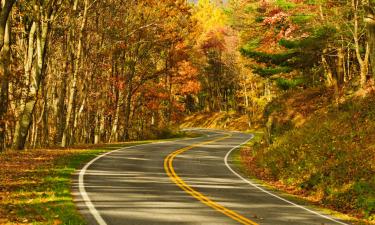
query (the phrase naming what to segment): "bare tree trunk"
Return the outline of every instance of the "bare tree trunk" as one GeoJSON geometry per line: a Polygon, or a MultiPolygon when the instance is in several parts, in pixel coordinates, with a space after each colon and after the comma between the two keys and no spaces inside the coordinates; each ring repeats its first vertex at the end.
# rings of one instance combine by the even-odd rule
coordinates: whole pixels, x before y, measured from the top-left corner
{"type": "MultiPolygon", "coordinates": [[[[133,90],[132,83],[132,77],[128,79],[128,82],[126,90],[127,91],[126,95],[125,112],[124,124],[125,128],[124,133],[124,138],[125,140],[129,140],[130,136],[129,137],[130,123],[131,103],[132,99],[132,88],[133,90]]],[[[134,75],[129,75],[132,76],[134,75]]]]}
{"type": "Polygon", "coordinates": [[[342,49],[341,47],[337,49],[337,80],[339,85],[341,86],[344,82],[345,73],[344,68],[344,63],[345,57],[343,47],[342,49]]]}
{"type": "Polygon", "coordinates": [[[99,143],[103,142],[104,139],[105,141],[105,136],[104,138],[105,132],[105,118],[103,110],[102,109],[100,115],[99,130],[99,143]]]}
{"type": "MultiPolygon", "coordinates": [[[[83,34],[86,27],[88,11],[89,7],[89,0],[85,0],[84,4],[84,10],[81,24],[78,36],[78,45],[76,51],[76,55],[74,63],[74,69],[71,81],[70,88],[70,94],[68,102],[66,120],[64,127],[61,144],[62,147],[66,147],[68,143],[68,139],[67,141],[69,129],[71,126],[72,115],[74,110],[74,102],[76,97],[77,81],[77,77],[79,72],[80,66],[80,62],[82,57],[83,39],[83,34]]],[[[77,8],[75,3],[74,12],[77,8]]]]}
{"type": "MultiPolygon", "coordinates": [[[[29,140],[30,138],[29,142],[31,143],[31,146],[34,146],[34,139],[36,135],[35,136],[36,132],[36,128],[37,124],[36,121],[36,117],[34,113],[32,116],[32,123],[30,131],[32,131],[29,134],[29,140]]],[[[34,148],[36,147],[32,147],[34,148]]]]}
{"type": "MultiPolygon", "coordinates": [[[[26,100],[24,109],[20,116],[18,123],[14,140],[12,148],[19,150],[24,149],[30,126],[32,122],[32,115],[34,111],[37,100],[37,96],[40,86],[41,81],[43,77],[44,68],[45,64],[45,57],[47,41],[47,37],[49,32],[49,25],[50,21],[44,21],[40,5],[38,7],[37,12],[39,16],[38,21],[34,22],[36,25],[36,58],[31,75],[30,84],[28,88],[28,96],[26,100]]],[[[51,19],[49,15],[46,19],[51,19]]]]}
{"type": "MultiPolygon", "coordinates": [[[[81,105],[77,113],[75,113],[73,126],[73,130],[76,131],[77,131],[78,127],[78,121],[81,117],[83,111],[85,107],[87,99],[87,92],[86,92],[81,105]]],[[[75,136],[71,138],[73,138],[73,141],[71,143],[73,144],[78,140],[81,138],[75,136]]]]}
{"type": "Polygon", "coordinates": [[[321,59],[322,64],[324,69],[324,72],[326,81],[326,85],[329,87],[331,87],[335,85],[335,83],[337,83],[334,79],[334,77],[331,69],[329,65],[325,56],[326,52],[327,54],[327,49],[324,49],[323,52],[321,59]]]}
{"type": "Polygon", "coordinates": [[[118,140],[118,134],[117,130],[118,130],[119,117],[121,106],[123,103],[123,95],[122,90],[120,90],[116,106],[116,110],[112,126],[109,142],[117,142],[118,140]]]}
{"type": "Polygon", "coordinates": [[[348,80],[350,80],[354,77],[352,77],[353,75],[352,76],[351,66],[352,62],[351,64],[351,52],[350,48],[348,48],[347,53],[347,69],[348,73],[347,71],[348,80]]]}
{"type": "MultiPolygon", "coordinates": [[[[38,136],[39,128],[39,124],[41,123],[44,116],[45,110],[45,103],[43,103],[39,118],[36,117],[36,114],[33,114],[33,125],[32,134],[30,135],[31,139],[30,143],[31,143],[32,148],[34,148],[35,149],[38,142],[38,136]]],[[[40,141],[39,141],[40,144],[42,142],[40,141]]],[[[40,138],[42,138],[41,136],[40,138]]]]}
{"type": "Polygon", "coordinates": [[[9,14],[16,0],[1,0],[0,25],[0,152],[6,148],[6,114],[8,110],[8,103],[9,83],[9,79],[10,73],[9,69],[10,61],[10,37],[11,29],[9,21],[9,14]]]}
{"type": "Polygon", "coordinates": [[[102,142],[103,138],[104,131],[105,127],[105,118],[103,110],[99,110],[97,113],[95,121],[95,131],[94,144],[98,144],[102,142]]]}
{"type": "Polygon", "coordinates": [[[359,36],[360,36],[359,31],[359,18],[358,13],[360,1],[354,0],[352,0],[353,17],[354,23],[354,28],[352,34],[353,35],[355,51],[358,63],[359,63],[360,69],[360,84],[361,88],[364,88],[367,82],[367,76],[369,68],[370,45],[367,42],[365,45],[365,55],[362,59],[361,51],[359,36]]]}
{"type": "Polygon", "coordinates": [[[136,69],[135,66],[136,62],[134,61],[132,61],[129,66],[129,71],[128,75],[126,79],[126,95],[125,100],[126,100],[125,104],[124,121],[124,138],[125,140],[129,140],[130,136],[129,134],[130,128],[130,122],[131,106],[133,94],[133,79],[136,71],[134,70],[136,69]]]}
{"type": "Polygon", "coordinates": [[[375,77],[375,10],[373,4],[370,0],[370,2],[368,6],[366,6],[367,15],[365,18],[365,22],[367,26],[368,34],[368,39],[370,50],[370,60],[371,64],[372,76],[375,77]]]}
{"type": "Polygon", "coordinates": [[[8,97],[9,85],[9,81],[10,49],[10,27],[9,23],[6,24],[5,32],[4,37],[0,37],[4,39],[4,44],[1,50],[0,55],[0,152],[6,148],[6,114],[8,110],[8,97]]]}
{"type": "Polygon", "coordinates": [[[56,129],[55,143],[56,143],[62,140],[63,133],[65,126],[66,121],[65,112],[65,104],[66,92],[67,76],[66,76],[68,72],[68,61],[66,61],[65,66],[64,72],[66,72],[62,75],[62,79],[60,89],[59,97],[57,105],[57,109],[56,124],[57,124],[56,129]]]}

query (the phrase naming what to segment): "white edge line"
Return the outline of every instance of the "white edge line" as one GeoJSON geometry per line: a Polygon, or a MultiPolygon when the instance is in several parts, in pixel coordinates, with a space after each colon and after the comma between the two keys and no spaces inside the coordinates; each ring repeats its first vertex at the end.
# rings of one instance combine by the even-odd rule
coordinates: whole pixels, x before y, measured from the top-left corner
{"type": "Polygon", "coordinates": [[[349,225],[349,224],[336,220],[330,217],[317,212],[309,209],[305,207],[292,202],[283,198],[264,189],[259,186],[260,185],[255,184],[248,179],[245,178],[232,169],[228,162],[229,157],[232,152],[247,143],[255,137],[252,133],[251,138],[250,138],[244,142],[237,146],[231,149],[226,155],[224,159],[225,164],[226,166],[232,173],[245,182],[254,187],[265,193],[266,193],[276,198],[292,205],[296,207],[300,208],[324,218],[342,225],[349,225]]]}
{"type": "MultiPolygon", "coordinates": [[[[80,170],[79,175],[78,182],[79,188],[79,192],[86,206],[89,210],[89,211],[99,225],[107,225],[107,224],[102,217],[93,204],[86,191],[86,189],[84,183],[84,177],[87,170],[94,162],[101,158],[110,154],[130,148],[135,147],[147,145],[159,144],[178,141],[185,140],[192,140],[202,138],[204,138],[204,135],[203,137],[189,138],[185,138],[177,140],[158,142],[142,144],[126,147],[108,152],[100,155],[89,162],[80,170]]],[[[216,136],[214,135],[209,135],[212,136],[216,136]]]]}

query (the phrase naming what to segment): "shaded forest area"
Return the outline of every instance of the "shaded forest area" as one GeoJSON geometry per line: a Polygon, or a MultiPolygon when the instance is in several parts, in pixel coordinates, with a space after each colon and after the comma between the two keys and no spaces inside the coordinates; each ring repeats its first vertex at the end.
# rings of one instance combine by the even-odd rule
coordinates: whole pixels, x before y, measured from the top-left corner
{"type": "Polygon", "coordinates": [[[1,78],[0,145],[2,150],[6,148],[20,149],[60,145],[64,147],[80,143],[97,143],[149,138],[152,133],[176,120],[188,105],[186,97],[198,92],[200,85],[197,79],[197,71],[191,59],[195,40],[193,29],[196,25],[191,18],[191,7],[184,1],[116,1],[76,0],[72,1],[60,0],[11,1],[5,0],[3,4],[1,18],[1,78]]]}
{"type": "Polygon", "coordinates": [[[222,9],[209,1],[203,1],[196,6],[184,1],[132,1],[110,0],[106,1],[86,0],[82,1],[50,0],[36,1],[3,1],[2,14],[1,76],[0,149],[12,149],[37,148],[52,146],[65,147],[83,143],[101,143],[162,137],[170,135],[172,127],[186,114],[202,110],[211,111],[236,109],[238,105],[235,92],[239,89],[237,60],[238,55],[235,31],[226,26],[227,17],[222,9]]]}

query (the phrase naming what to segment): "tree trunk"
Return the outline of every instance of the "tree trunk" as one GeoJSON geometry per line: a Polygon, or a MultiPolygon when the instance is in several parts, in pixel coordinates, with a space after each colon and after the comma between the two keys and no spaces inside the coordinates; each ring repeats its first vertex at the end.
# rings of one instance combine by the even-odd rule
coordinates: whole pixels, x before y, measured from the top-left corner
{"type": "Polygon", "coordinates": [[[343,48],[338,48],[337,51],[337,77],[338,85],[340,85],[341,86],[344,82],[345,73],[344,68],[344,63],[345,57],[343,48]]]}
{"type": "MultiPolygon", "coordinates": [[[[126,94],[125,113],[123,114],[125,115],[124,122],[124,138],[126,141],[129,140],[130,136],[129,134],[130,126],[130,120],[131,106],[133,87],[133,74],[134,72],[132,71],[127,80],[126,93],[126,94]]],[[[132,70],[134,69],[136,68],[132,68],[132,70]]]]}
{"type": "Polygon", "coordinates": [[[116,110],[115,115],[113,121],[109,142],[117,142],[118,140],[118,131],[117,133],[118,127],[119,117],[121,106],[123,103],[123,94],[121,89],[119,92],[117,103],[116,106],[116,110]]]}
{"type": "Polygon", "coordinates": [[[99,129],[100,125],[100,114],[98,111],[95,118],[95,125],[94,140],[94,144],[98,144],[100,141],[100,129],[99,131],[100,127],[99,129]]]}
{"type": "Polygon", "coordinates": [[[78,128],[78,120],[80,119],[84,109],[86,105],[87,97],[87,90],[84,95],[82,103],[77,113],[75,113],[74,121],[73,126],[73,130],[76,131],[72,133],[76,135],[71,137],[73,138],[73,141],[70,143],[74,144],[77,140],[80,140],[80,138],[79,136],[75,134],[77,132],[78,128]]]}
{"type": "Polygon", "coordinates": [[[15,0],[2,0],[1,2],[0,25],[0,152],[4,150],[6,146],[6,115],[8,108],[8,100],[9,82],[10,70],[9,72],[10,58],[10,36],[11,38],[10,31],[9,14],[14,4],[15,0]]]}
{"type": "Polygon", "coordinates": [[[324,49],[323,52],[321,59],[322,64],[324,69],[324,73],[326,82],[326,86],[329,87],[330,87],[334,86],[336,82],[333,75],[332,70],[329,65],[325,56],[326,52],[327,54],[327,49],[324,49]]]}
{"type": "Polygon", "coordinates": [[[370,51],[370,58],[371,66],[372,76],[375,77],[375,10],[370,0],[370,5],[366,7],[366,10],[367,14],[364,20],[367,26],[368,35],[368,39],[370,51]]]}
{"type": "Polygon", "coordinates": [[[105,118],[103,110],[102,110],[100,114],[99,130],[99,143],[103,142],[104,139],[105,141],[105,118]]]}
{"type": "Polygon", "coordinates": [[[357,60],[360,66],[360,85],[362,89],[364,88],[367,82],[367,78],[369,62],[370,51],[370,47],[369,43],[365,43],[365,54],[363,58],[362,57],[361,52],[359,28],[359,18],[358,13],[359,9],[359,5],[360,1],[352,0],[353,17],[354,23],[354,28],[352,33],[354,42],[355,51],[357,59],[357,60]]]}
{"type": "Polygon", "coordinates": [[[62,79],[60,88],[60,92],[58,101],[57,108],[56,125],[57,123],[56,130],[55,143],[61,142],[65,126],[66,121],[65,108],[66,88],[67,82],[68,64],[68,60],[67,60],[64,67],[65,67],[65,73],[62,75],[62,79]]]}
{"type": "Polygon", "coordinates": [[[5,29],[4,40],[4,44],[1,50],[0,55],[0,88],[0,152],[6,148],[6,115],[8,108],[8,101],[9,81],[9,77],[10,71],[9,73],[10,57],[10,26],[8,22],[5,29]]]}
{"type": "Polygon", "coordinates": [[[366,86],[367,80],[367,76],[369,69],[369,65],[368,60],[364,60],[361,64],[360,62],[360,82],[361,88],[364,88],[366,86]]]}
{"type": "MultiPolygon", "coordinates": [[[[32,122],[32,115],[34,111],[37,100],[37,97],[40,86],[41,80],[43,79],[43,75],[45,63],[45,57],[47,41],[47,37],[49,32],[49,21],[45,22],[40,17],[39,21],[34,22],[36,25],[36,60],[34,60],[33,70],[32,70],[30,82],[28,89],[28,96],[26,100],[24,109],[21,114],[19,119],[13,144],[12,148],[15,149],[20,150],[24,149],[30,126],[32,122]]],[[[39,15],[43,12],[38,11],[39,15]]]]}
{"type": "MultiPolygon", "coordinates": [[[[89,0],[85,0],[85,4],[84,9],[82,20],[78,36],[78,45],[76,51],[74,63],[74,69],[71,81],[70,88],[70,94],[68,102],[66,120],[64,127],[61,144],[61,147],[66,147],[68,143],[67,137],[68,138],[69,129],[72,125],[71,126],[72,115],[75,109],[74,108],[74,103],[76,96],[77,82],[77,78],[79,70],[81,58],[82,57],[83,39],[84,38],[83,34],[86,27],[88,10],[89,8],[89,0]]],[[[76,7],[74,7],[74,10],[76,10],[76,7]]]]}
{"type": "Polygon", "coordinates": [[[369,36],[368,40],[370,45],[370,52],[371,52],[370,56],[371,68],[372,75],[375,79],[375,25],[371,26],[369,24],[369,36]]]}

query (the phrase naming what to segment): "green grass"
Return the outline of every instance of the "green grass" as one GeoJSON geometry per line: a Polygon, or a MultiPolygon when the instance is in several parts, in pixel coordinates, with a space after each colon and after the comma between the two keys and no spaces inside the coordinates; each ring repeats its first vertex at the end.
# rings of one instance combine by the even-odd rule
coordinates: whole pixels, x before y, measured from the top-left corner
{"type": "Polygon", "coordinates": [[[73,198],[70,192],[71,186],[71,177],[75,170],[81,167],[84,162],[87,162],[98,155],[107,151],[106,149],[95,149],[81,152],[58,160],[56,166],[44,180],[44,185],[40,187],[43,191],[47,191],[48,195],[44,197],[49,200],[46,202],[40,202],[37,198],[33,208],[38,210],[36,214],[43,215],[48,222],[49,223],[53,221],[57,218],[64,224],[86,224],[82,217],[78,214],[73,202],[73,198]]]}
{"type": "Polygon", "coordinates": [[[180,132],[168,139],[143,141],[114,144],[109,144],[99,147],[88,147],[85,149],[51,150],[43,150],[7,153],[9,155],[0,155],[0,161],[9,162],[13,164],[8,168],[9,172],[4,172],[2,176],[6,179],[5,184],[6,195],[3,202],[0,205],[0,224],[70,224],[75,225],[86,224],[84,219],[78,212],[73,200],[71,192],[72,184],[72,177],[76,170],[81,168],[86,163],[101,154],[118,149],[131,146],[162,141],[170,141],[185,138],[194,138],[203,136],[192,132],[180,132]],[[22,164],[26,159],[30,159],[31,163],[22,164]],[[38,159],[43,159],[39,163],[38,159]]]}
{"type": "MultiPolygon", "coordinates": [[[[75,171],[80,168],[86,163],[100,154],[124,147],[153,142],[151,141],[146,141],[142,142],[134,142],[122,144],[114,144],[99,148],[93,149],[73,150],[67,150],[69,153],[56,157],[50,166],[38,168],[34,170],[29,170],[24,179],[25,184],[16,185],[13,189],[11,195],[13,196],[6,205],[6,209],[12,216],[7,215],[8,219],[7,224],[14,224],[24,223],[33,224],[70,224],[74,225],[85,224],[84,220],[77,210],[71,194],[72,180],[72,176],[75,171]],[[41,178],[39,182],[33,182],[35,177],[41,178]]],[[[55,150],[58,151],[66,151],[64,150],[55,150]]]]}

